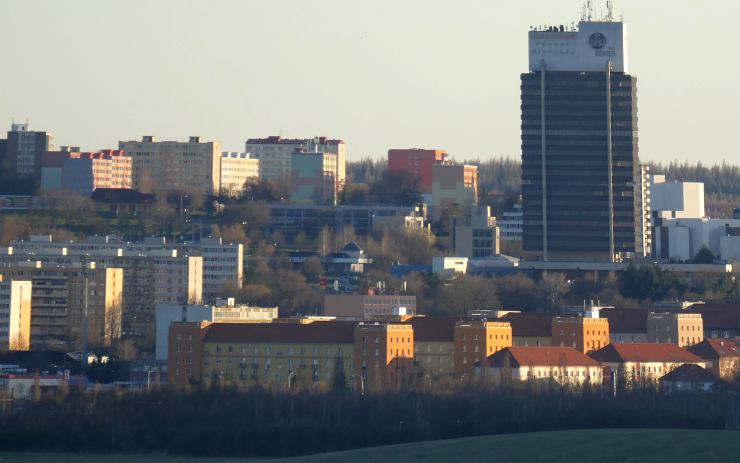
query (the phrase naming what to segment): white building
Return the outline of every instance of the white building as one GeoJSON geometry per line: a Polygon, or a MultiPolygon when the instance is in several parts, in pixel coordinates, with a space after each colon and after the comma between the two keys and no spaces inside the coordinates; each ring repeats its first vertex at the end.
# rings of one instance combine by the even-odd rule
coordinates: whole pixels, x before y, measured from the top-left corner
{"type": "Polygon", "coordinates": [[[655,257],[662,259],[671,259],[679,262],[692,260],[701,249],[705,246],[717,257],[724,261],[732,261],[740,259],[740,219],[721,219],[699,218],[677,219],[663,219],[656,225],[653,239],[655,244],[655,257]]]}
{"type": "Polygon", "coordinates": [[[502,216],[497,218],[497,223],[499,228],[500,240],[513,240],[522,241],[523,224],[523,219],[522,204],[515,204],[512,211],[503,212],[502,216]]]}
{"type": "Polygon", "coordinates": [[[650,209],[654,218],[701,218],[705,217],[704,195],[704,184],[699,182],[665,182],[665,175],[653,175],[650,187],[650,209]]]}
{"type": "Polygon", "coordinates": [[[236,304],[233,298],[225,300],[219,300],[217,305],[201,305],[166,303],[158,304],[156,308],[156,333],[155,356],[156,360],[168,360],[168,344],[170,324],[175,321],[196,322],[204,321],[226,323],[268,323],[278,317],[278,307],[270,308],[236,304]]]}
{"type": "Polygon", "coordinates": [[[221,163],[220,167],[221,171],[220,178],[221,186],[220,190],[222,195],[234,197],[238,196],[242,193],[244,185],[249,179],[259,179],[259,169],[260,163],[259,159],[252,158],[249,153],[229,152],[223,152],[221,158],[221,163]]]}
{"type": "Polygon", "coordinates": [[[344,188],[346,172],[345,168],[346,154],[346,147],[344,141],[337,139],[330,139],[326,137],[316,137],[308,139],[288,139],[277,136],[271,136],[266,138],[256,139],[247,139],[244,150],[260,161],[260,178],[271,180],[281,180],[289,183],[292,173],[292,154],[297,151],[308,152],[316,152],[333,154],[337,155],[337,181],[340,192],[344,188]]]}
{"type": "Polygon", "coordinates": [[[444,276],[453,276],[457,274],[466,274],[468,266],[468,257],[454,257],[434,256],[432,263],[432,270],[434,274],[440,274],[444,276]]]}
{"type": "Polygon", "coordinates": [[[29,241],[12,241],[9,246],[17,253],[22,252],[46,253],[53,249],[66,249],[67,254],[72,255],[84,254],[98,260],[96,256],[106,256],[112,251],[134,256],[141,255],[146,256],[155,252],[176,250],[181,257],[203,256],[202,273],[202,293],[204,301],[210,302],[221,296],[224,287],[242,288],[244,257],[244,246],[240,243],[224,244],[221,238],[204,238],[196,242],[168,243],[165,237],[147,237],[141,242],[126,242],[114,236],[91,236],[80,242],[53,241],[51,235],[32,235],[29,241]]]}
{"type": "Polygon", "coordinates": [[[0,351],[9,350],[30,350],[31,319],[31,304],[32,284],[31,280],[5,280],[0,273],[0,351]]]}

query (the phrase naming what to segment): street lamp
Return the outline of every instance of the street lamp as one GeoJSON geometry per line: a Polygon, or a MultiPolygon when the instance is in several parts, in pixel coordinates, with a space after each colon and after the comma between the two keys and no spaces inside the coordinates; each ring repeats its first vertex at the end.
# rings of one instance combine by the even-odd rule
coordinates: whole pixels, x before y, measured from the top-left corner
{"type": "Polygon", "coordinates": [[[152,369],[150,369],[147,373],[147,388],[148,390],[151,384],[151,375],[152,373],[156,373],[156,370],[152,369]]]}
{"type": "Polygon", "coordinates": [[[295,373],[291,371],[288,373],[287,384],[289,392],[291,389],[292,384],[292,380],[295,376],[295,373]]]}
{"type": "Polygon", "coordinates": [[[361,396],[364,396],[364,388],[365,390],[364,381],[364,377],[361,375],[357,373],[350,375],[350,379],[355,379],[353,378],[357,377],[360,379],[361,389],[361,396]]]}
{"type": "Polygon", "coordinates": [[[568,285],[572,283],[573,280],[566,280],[565,282],[558,286],[554,292],[553,293],[551,301],[554,306],[557,300],[558,300],[559,294],[562,289],[568,285]]]}

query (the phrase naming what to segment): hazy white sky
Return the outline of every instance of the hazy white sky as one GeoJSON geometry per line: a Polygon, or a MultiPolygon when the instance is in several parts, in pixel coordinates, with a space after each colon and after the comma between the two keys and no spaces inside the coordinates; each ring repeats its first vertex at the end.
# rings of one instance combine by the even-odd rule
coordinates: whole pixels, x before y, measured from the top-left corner
{"type": "MultiPolygon", "coordinates": [[[[388,148],[419,147],[448,149],[456,158],[520,156],[519,73],[527,71],[527,33],[531,24],[568,24],[580,16],[581,0],[496,1],[492,0],[300,0],[226,1],[0,0],[0,129],[4,132],[14,118],[55,134],[56,145],[79,145],[88,150],[118,146],[116,141],[151,134],[161,139],[184,139],[193,134],[220,141],[224,150],[243,150],[245,138],[280,134],[292,137],[325,135],[346,140],[349,159],[384,156],[388,148]]],[[[623,14],[628,27],[630,72],[637,77],[641,160],[667,161],[673,159],[709,162],[740,162],[737,139],[740,98],[740,1],[725,0],[711,2],[616,0],[615,13],[623,14]]],[[[594,0],[597,17],[606,2],[594,0]]]]}

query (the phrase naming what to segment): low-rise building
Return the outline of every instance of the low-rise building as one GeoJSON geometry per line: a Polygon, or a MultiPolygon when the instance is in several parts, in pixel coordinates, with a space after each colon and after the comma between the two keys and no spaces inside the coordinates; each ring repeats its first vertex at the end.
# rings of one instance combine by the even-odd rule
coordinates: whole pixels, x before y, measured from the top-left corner
{"type": "Polygon", "coordinates": [[[648,342],[662,343],[675,343],[682,347],[686,347],[691,346],[700,342],[704,339],[704,330],[701,314],[685,313],[657,313],[653,312],[648,315],[646,323],[647,325],[647,338],[648,342]]]}
{"type": "Polygon", "coordinates": [[[407,324],[383,323],[361,323],[355,326],[354,337],[354,371],[361,375],[363,383],[360,387],[375,391],[393,389],[399,389],[410,384],[414,370],[414,334],[412,325],[407,324]]]}
{"type": "Polygon", "coordinates": [[[601,363],[605,368],[605,375],[615,375],[618,380],[623,382],[627,385],[654,383],[661,377],[683,364],[692,363],[703,367],[705,363],[703,359],[673,343],[656,344],[652,343],[644,343],[616,344],[612,343],[595,352],[590,353],[589,356],[601,363]]]}
{"type": "Polygon", "coordinates": [[[454,355],[455,375],[460,378],[473,379],[476,373],[476,367],[500,350],[512,346],[513,339],[511,326],[508,322],[494,321],[460,321],[455,326],[454,336],[455,344],[454,355]]]}
{"type": "Polygon", "coordinates": [[[468,257],[457,257],[435,256],[432,261],[432,273],[439,274],[444,277],[453,277],[458,274],[466,274],[468,266],[468,257]]]}
{"type": "Polygon", "coordinates": [[[510,323],[512,327],[513,341],[513,346],[522,347],[537,347],[552,346],[552,315],[546,313],[524,312],[509,312],[501,316],[498,320],[510,323]]]}
{"type": "Polygon", "coordinates": [[[416,311],[416,296],[403,294],[330,294],[326,293],[324,297],[323,315],[337,317],[338,319],[367,320],[376,317],[396,315],[414,315],[416,311]]]}
{"type": "Polygon", "coordinates": [[[31,325],[32,281],[28,280],[14,280],[6,279],[0,273],[0,350],[17,351],[26,351],[30,349],[31,325]]]}
{"type": "Polygon", "coordinates": [[[740,344],[736,340],[722,339],[706,339],[701,342],[694,345],[688,348],[689,351],[703,359],[706,363],[706,367],[710,372],[719,377],[725,379],[732,379],[737,378],[740,374],[740,344]]]}
{"type": "Polygon", "coordinates": [[[632,309],[610,308],[605,308],[601,310],[601,316],[605,318],[609,321],[609,335],[611,343],[643,343],[647,342],[647,318],[650,311],[647,309],[632,309]]]}
{"type": "Polygon", "coordinates": [[[701,366],[693,364],[684,364],[663,376],[659,380],[660,388],[666,392],[695,391],[710,392],[716,385],[721,383],[721,380],[711,372],[701,366]]]}
{"type": "Polygon", "coordinates": [[[548,347],[508,347],[496,353],[481,365],[486,368],[480,368],[480,374],[495,384],[509,384],[514,381],[521,381],[552,382],[562,385],[581,385],[588,383],[596,385],[602,383],[602,369],[598,362],[574,348],[568,347],[550,346],[548,347]]]}
{"type": "Polygon", "coordinates": [[[552,321],[552,345],[563,347],[565,346],[574,348],[583,353],[586,353],[597,350],[605,346],[610,343],[609,330],[609,323],[608,319],[599,317],[599,309],[585,311],[582,315],[574,317],[554,317],[552,321]]]}
{"type": "Polygon", "coordinates": [[[156,304],[156,329],[155,356],[156,360],[166,361],[168,352],[170,323],[175,322],[203,322],[228,323],[269,323],[278,317],[278,307],[259,307],[234,303],[236,302],[231,298],[216,305],[181,304],[169,302],[156,304]]]}
{"type": "Polygon", "coordinates": [[[709,339],[734,339],[740,336],[740,304],[710,304],[698,303],[691,306],[684,311],[686,313],[701,314],[704,331],[704,338],[709,339]]]}

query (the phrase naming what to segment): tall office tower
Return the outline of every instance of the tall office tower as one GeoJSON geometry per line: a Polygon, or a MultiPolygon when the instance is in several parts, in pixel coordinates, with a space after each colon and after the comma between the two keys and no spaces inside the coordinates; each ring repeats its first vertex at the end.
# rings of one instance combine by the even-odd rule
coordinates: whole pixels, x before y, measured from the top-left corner
{"type": "Polygon", "coordinates": [[[187,142],[169,141],[156,141],[153,136],[143,136],[141,141],[119,141],[119,148],[133,159],[132,176],[133,189],[144,192],[163,192],[172,191],[189,192],[206,195],[218,195],[220,188],[220,173],[221,151],[219,143],[202,141],[200,136],[191,136],[187,142]]]}
{"type": "Polygon", "coordinates": [[[53,149],[53,135],[47,132],[39,131],[30,131],[28,124],[17,124],[13,123],[5,141],[2,155],[0,159],[0,171],[9,176],[40,178],[40,163],[42,155],[46,152],[53,149]]]}
{"type": "Polygon", "coordinates": [[[296,152],[326,153],[336,155],[337,161],[337,185],[338,191],[342,191],[345,184],[345,169],[346,147],[344,141],[337,139],[330,139],[324,136],[307,139],[288,139],[277,136],[270,136],[262,139],[248,139],[245,144],[245,151],[251,154],[251,156],[260,161],[260,178],[270,180],[281,180],[287,183],[291,182],[292,170],[292,155],[296,152]]]}
{"type": "Polygon", "coordinates": [[[623,23],[611,20],[611,11],[603,20],[593,21],[587,11],[577,27],[554,26],[534,28],[529,32],[529,72],[521,75],[522,143],[523,248],[548,260],[580,260],[613,261],[642,252],[640,172],[637,142],[636,78],[628,74],[627,42],[623,23]]]}

